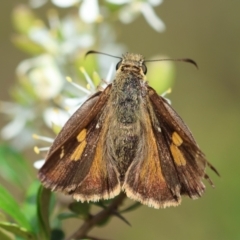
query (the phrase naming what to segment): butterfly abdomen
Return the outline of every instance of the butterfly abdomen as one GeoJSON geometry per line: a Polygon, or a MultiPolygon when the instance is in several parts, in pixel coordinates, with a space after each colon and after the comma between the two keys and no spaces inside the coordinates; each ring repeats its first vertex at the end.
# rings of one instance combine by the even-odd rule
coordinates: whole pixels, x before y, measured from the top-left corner
{"type": "Polygon", "coordinates": [[[113,116],[116,116],[113,121],[110,122],[109,130],[107,138],[107,145],[112,147],[110,151],[111,156],[120,174],[120,179],[123,180],[125,174],[133,159],[134,159],[139,148],[139,141],[141,136],[140,117],[140,107],[144,99],[142,96],[142,92],[141,80],[139,74],[134,74],[130,73],[126,75],[126,73],[124,74],[119,73],[116,78],[113,84],[112,95],[114,100],[112,103],[113,116]]]}

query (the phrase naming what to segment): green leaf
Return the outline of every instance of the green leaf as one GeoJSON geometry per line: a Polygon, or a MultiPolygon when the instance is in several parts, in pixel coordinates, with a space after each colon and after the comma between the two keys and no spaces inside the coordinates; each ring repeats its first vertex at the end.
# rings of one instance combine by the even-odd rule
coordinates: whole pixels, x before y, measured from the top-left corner
{"type": "Polygon", "coordinates": [[[6,145],[7,144],[3,144],[1,145],[0,146],[0,166],[1,166],[0,170],[0,174],[3,178],[12,183],[15,184],[23,189],[27,188],[26,187],[29,183],[31,178],[30,176],[30,172],[31,172],[26,160],[25,159],[21,154],[10,146],[6,145]]]}
{"type": "Polygon", "coordinates": [[[38,216],[39,228],[40,232],[39,232],[41,240],[49,240],[50,238],[50,234],[49,215],[49,211],[51,195],[51,191],[47,189],[46,189],[42,186],[41,185],[38,192],[37,203],[37,212],[38,216]]]}
{"type": "Polygon", "coordinates": [[[0,185],[0,204],[1,210],[2,210],[10,216],[15,221],[22,227],[26,228],[27,230],[31,231],[31,227],[29,222],[27,220],[23,213],[21,211],[19,206],[15,200],[8,192],[4,187],[0,185]]]}
{"type": "Polygon", "coordinates": [[[0,228],[1,228],[8,231],[9,232],[14,234],[14,235],[22,237],[25,240],[33,240],[37,238],[30,232],[26,229],[17,225],[17,224],[5,222],[0,222],[0,228]]]}
{"type": "Polygon", "coordinates": [[[72,212],[68,213],[70,212],[64,212],[66,213],[61,213],[56,217],[60,220],[62,220],[72,218],[79,218],[79,215],[75,213],[70,213],[72,212]]]}
{"type": "Polygon", "coordinates": [[[78,202],[74,202],[69,205],[69,209],[73,212],[78,214],[80,216],[87,217],[89,216],[90,208],[91,204],[84,202],[85,203],[78,202]]]}
{"type": "Polygon", "coordinates": [[[36,180],[30,186],[27,192],[24,203],[22,207],[22,211],[24,212],[26,217],[31,224],[32,228],[34,232],[35,233],[39,232],[38,220],[37,215],[37,204],[36,206],[38,190],[40,186],[40,182],[36,180]]]}

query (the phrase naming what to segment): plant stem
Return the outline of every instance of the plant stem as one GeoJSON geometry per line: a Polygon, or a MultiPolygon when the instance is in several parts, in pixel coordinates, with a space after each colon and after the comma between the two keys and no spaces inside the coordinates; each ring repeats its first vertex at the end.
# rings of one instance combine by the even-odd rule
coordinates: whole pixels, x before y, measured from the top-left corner
{"type": "Polygon", "coordinates": [[[108,216],[112,214],[122,203],[123,201],[126,197],[125,193],[122,193],[116,197],[109,206],[108,206],[104,209],[85,221],[83,225],[78,229],[69,237],[64,240],[75,240],[80,239],[86,237],[87,233],[99,222],[103,220],[108,216]]]}

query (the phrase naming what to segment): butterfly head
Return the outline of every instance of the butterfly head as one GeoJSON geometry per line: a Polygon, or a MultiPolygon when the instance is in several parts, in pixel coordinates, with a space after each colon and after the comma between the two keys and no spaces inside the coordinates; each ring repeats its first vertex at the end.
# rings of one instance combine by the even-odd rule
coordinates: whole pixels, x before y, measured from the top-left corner
{"type": "Polygon", "coordinates": [[[127,53],[125,54],[124,54],[122,58],[118,63],[116,66],[116,70],[119,71],[129,71],[142,74],[142,75],[146,75],[147,71],[147,68],[145,64],[144,65],[144,60],[143,56],[139,54],[127,53]]]}

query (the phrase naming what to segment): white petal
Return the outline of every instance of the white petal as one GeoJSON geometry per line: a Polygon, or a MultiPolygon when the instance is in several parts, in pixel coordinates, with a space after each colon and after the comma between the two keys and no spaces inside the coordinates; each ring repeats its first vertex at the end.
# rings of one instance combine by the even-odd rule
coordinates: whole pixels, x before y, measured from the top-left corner
{"type": "Polygon", "coordinates": [[[10,122],[2,128],[1,133],[2,138],[6,139],[10,139],[13,138],[19,134],[23,129],[25,125],[26,121],[27,120],[23,117],[19,116],[20,117],[16,117],[10,122]]]}
{"type": "Polygon", "coordinates": [[[148,0],[149,3],[153,6],[157,6],[161,4],[162,4],[163,0],[148,0]]]}
{"type": "Polygon", "coordinates": [[[79,14],[83,21],[87,23],[91,23],[95,21],[96,21],[99,16],[99,10],[98,1],[96,0],[83,0],[83,1],[79,10],[79,14]]]}
{"type": "Polygon", "coordinates": [[[83,102],[87,100],[89,96],[86,96],[79,98],[80,97],[76,98],[67,98],[63,100],[64,105],[68,107],[69,108],[76,108],[76,107],[78,108],[83,102]]]}
{"type": "Polygon", "coordinates": [[[88,34],[83,34],[80,36],[73,36],[65,41],[63,43],[61,46],[61,51],[65,54],[71,55],[77,53],[75,52],[82,48],[88,48],[92,46],[94,42],[94,37],[88,34]]]}
{"type": "Polygon", "coordinates": [[[48,108],[44,111],[43,116],[44,120],[48,127],[52,128],[52,124],[54,124],[58,126],[64,126],[65,122],[66,123],[70,116],[69,115],[67,112],[60,109],[54,108],[48,108]]]}
{"type": "Polygon", "coordinates": [[[115,4],[120,5],[132,2],[129,0],[106,0],[107,2],[115,4]]]}
{"type": "Polygon", "coordinates": [[[165,25],[162,21],[156,14],[151,6],[147,3],[142,3],[141,11],[149,25],[154,29],[159,32],[164,31],[165,29],[165,25]]]}
{"type": "Polygon", "coordinates": [[[122,23],[126,24],[131,23],[135,18],[136,20],[137,14],[138,16],[138,11],[135,11],[137,10],[133,8],[129,5],[124,7],[120,10],[119,14],[119,18],[122,23]]]}
{"type": "Polygon", "coordinates": [[[30,0],[29,3],[32,8],[38,8],[45,4],[47,1],[48,0],[30,0]]]}
{"type": "Polygon", "coordinates": [[[90,87],[90,91],[95,92],[96,90],[96,88],[92,80],[86,71],[83,67],[80,67],[80,70],[83,74],[86,80],[90,87]]]}
{"type": "Polygon", "coordinates": [[[16,149],[19,151],[23,151],[21,150],[28,148],[32,146],[34,142],[32,138],[32,129],[29,129],[25,127],[26,128],[22,129],[20,133],[11,140],[11,145],[16,149]]]}
{"type": "Polygon", "coordinates": [[[69,77],[66,77],[66,80],[73,86],[81,91],[85,94],[89,94],[92,92],[87,89],[88,88],[83,87],[80,85],[72,81],[73,80],[69,77]]]}
{"type": "Polygon", "coordinates": [[[58,7],[67,8],[65,7],[70,7],[74,5],[80,1],[78,0],[52,0],[52,3],[58,6],[58,7]]]}
{"type": "Polygon", "coordinates": [[[40,160],[39,160],[35,162],[34,162],[33,166],[37,169],[39,169],[44,165],[45,161],[44,159],[40,160]]]}
{"type": "Polygon", "coordinates": [[[35,92],[40,99],[48,99],[53,98],[59,94],[59,93],[62,89],[65,81],[62,76],[55,61],[52,56],[46,54],[38,57],[22,61],[17,68],[17,73],[21,75],[26,75],[29,79],[32,85],[35,92]]]}

